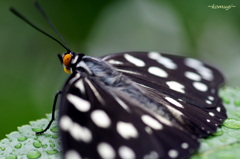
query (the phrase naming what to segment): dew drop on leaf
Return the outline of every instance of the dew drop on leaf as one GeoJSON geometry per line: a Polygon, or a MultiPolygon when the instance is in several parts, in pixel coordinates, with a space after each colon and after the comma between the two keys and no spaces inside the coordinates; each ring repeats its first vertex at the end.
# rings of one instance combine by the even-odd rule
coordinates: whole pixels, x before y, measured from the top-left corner
{"type": "Polygon", "coordinates": [[[52,138],[57,139],[59,137],[58,134],[54,134],[53,136],[52,134],[52,138]]]}
{"type": "Polygon", "coordinates": [[[50,147],[55,147],[55,145],[56,144],[52,143],[51,142],[50,147]]]}
{"type": "Polygon", "coordinates": [[[49,145],[46,144],[43,144],[42,147],[45,148],[49,145]]]}
{"type": "Polygon", "coordinates": [[[240,120],[232,118],[228,118],[230,119],[225,120],[223,124],[225,126],[229,128],[236,129],[240,129],[240,120]]]}
{"type": "Polygon", "coordinates": [[[223,102],[226,104],[230,104],[230,102],[231,102],[229,98],[225,97],[222,97],[223,102]]]}
{"type": "Polygon", "coordinates": [[[236,99],[234,102],[235,106],[240,106],[240,100],[236,99]]]}
{"type": "Polygon", "coordinates": [[[22,145],[23,144],[19,143],[14,146],[17,150],[18,149],[22,147],[22,145]]]}
{"type": "Polygon", "coordinates": [[[23,136],[21,138],[20,136],[17,140],[21,142],[27,140],[27,137],[23,136]]]}
{"type": "Polygon", "coordinates": [[[58,131],[58,127],[56,126],[49,129],[51,130],[51,131],[55,133],[59,132],[58,131]]]}
{"type": "Polygon", "coordinates": [[[3,152],[5,149],[5,147],[0,147],[0,148],[3,152]]]}
{"type": "Polygon", "coordinates": [[[43,145],[42,144],[40,141],[34,141],[33,144],[34,147],[39,148],[43,145]]]}
{"type": "Polygon", "coordinates": [[[39,132],[44,130],[41,128],[33,128],[31,129],[35,132],[39,132]]]}
{"type": "Polygon", "coordinates": [[[221,136],[223,133],[223,131],[221,130],[219,130],[212,135],[214,136],[221,136]]]}
{"type": "Polygon", "coordinates": [[[48,153],[46,154],[52,155],[58,153],[58,151],[54,149],[55,150],[51,150],[45,151],[48,153]]]}
{"type": "Polygon", "coordinates": [[[30,159],[36,159],[41,157],[41,153],[38,151],[31,151],[27,154],[27,158],[30,159]]]}

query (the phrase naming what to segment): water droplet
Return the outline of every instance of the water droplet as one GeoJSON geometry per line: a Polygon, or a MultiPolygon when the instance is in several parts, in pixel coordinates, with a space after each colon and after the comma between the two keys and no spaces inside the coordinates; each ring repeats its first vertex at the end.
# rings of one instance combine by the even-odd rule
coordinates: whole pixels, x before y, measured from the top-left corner
{"type": "Polygon", "coordinates": [[[58,134],[54,134],[53,136],[52,134],[52,138],[56,139],[59,138],[58,134]]]}
{"type": "Polygon", "coordinates": [[[47,134],[46,137],[51,137],[51,134],[47,134]]]}
{"type": "Polygon", "coordinates": [[[231,118],[229,118],[225,120],[223,124],[225,126],[229,128],[236,129],[240,129],[240,121],[237,119],[231,118]]]}
{"type": "Polygon", "coordinates": [[[216,131],[218,132],[213,133],[213,136],[221,136],[223,133],[223,131],[221,130],[216,131]]]}
{"type": "Polygon", "coordinates": [[[50,150],[46,151],[48,153],[46,154],[52,155],[58,153],[58,152],[55,148],[54,150],[50,150]]]}
{"type": "Polygon", "coordinates": [[[39,148],[43,145],[42,144],[40,141],[34,141],[33,144],[34,147],[39,148]]]}
{"type": "Polygon", "coordinates": [[[41,157],[41,153],[40,152],[35,150],[36,151],[31,151],[27,154],[27,158],[30,159],[36,159],[40,157],[41,157]]]}
{"type": "Polygon", "coordinates": [[[22,145],[23,144],[19,143],[14,146],[17,150],[18,149],[22,147],[22,145]]]}
{"type": "Polygon", "coordinates": [[[230,104],[231,103],[230,99],[226,97],[222,97],[223,102],[226,104],[230,104]]]}
{"type": "Polygon", "coordinates": [[[3,152],[5,149],[5,147],[0,147],[0,148],[3,152]]]}
{"type": "Polygon", "coordinates": [[[234,102],[235,106],[240,106],[240,100],[238,99],[237,98],[234,102]]]}
{"type": "Polygon", "coordinates": [[[43,144],[42,147],[45,148],[49,145],[46,144],[43,144]]]}
{"type": "Polygon", "coordinates": [[[51,131],[55,133],[59,132],[58,131],[58,127],[57,126],[53,126],[55,127],[50,128],[51,131]]]}
{"type": "Polygon", "coordinates": [[[17,140],[21,142],[27,140],[27,137],[23,136],[21,138],[20,136],[17,140]]]}
{"type": "Polygon", "coordinates": [[[50,147],[55,147],[55,145],[56,144],[52,143],[51,142],[50,147]]]}
{"type": "Polygon", "coordinates": [[[35,132],[38,132],[43,131],[43,128],[39,128],[41,127],[37,128],[33,128],[31,129],[35,132]]]}
{"type": "Polygon", "coordinates": [[[17,159],[17,156],[15,155],[10,155],[5,158],[6,159],[17,159]]]}

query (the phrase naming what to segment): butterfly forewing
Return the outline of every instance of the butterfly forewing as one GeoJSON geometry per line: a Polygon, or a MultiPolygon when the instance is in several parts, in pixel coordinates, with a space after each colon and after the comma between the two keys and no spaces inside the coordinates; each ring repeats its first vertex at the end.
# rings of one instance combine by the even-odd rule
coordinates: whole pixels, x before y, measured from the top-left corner
{"type": "Polygon", "coordinates": [[[171,158],[175,156],[180,158],[184,158],[190,155],[199,145],[196,139],[190,136],[187,132],[180,130],[167,121],[163,122],[166,119],[159,119],[152,113],[130,102],[121,96],[119,96],[117,91],[112,92],[107,87],[96,81],[83,72],[81,75],[77,74],[75,76],[75,80],[65,86],[60,107],[63,108],[60,112],[60,117],[59,121],[63,150],[66,158],[70,155],[74,154],[82,157],[83,158],[144,158],[171,158]]]}

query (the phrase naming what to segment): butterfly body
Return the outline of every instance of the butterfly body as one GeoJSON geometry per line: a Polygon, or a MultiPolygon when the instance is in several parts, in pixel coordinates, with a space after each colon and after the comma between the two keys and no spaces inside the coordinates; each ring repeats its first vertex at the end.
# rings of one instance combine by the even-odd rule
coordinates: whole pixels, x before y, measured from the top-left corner
{"type": "Polygon", "coordinates": [[[216,131],[217,127],[226,117],[225,110],[221,104],[220,100],[215,91],[210,91],[213,89],[217,90],[219,85],[224,81],[221,74],[210,66],[203,63],[198,63],[198,66],[212,71],[212,74],[204,75],[197,70],[188,66],[185,64],[185,72],[178,72],[187,58],[175,56],[171,59],[162,54],[154,52],[156,57],[166,59],[161,63],[148,57],[153,56],[153,52],[129,52],[114,54],[99,58],[74,54],[71,65],[70,64],[72,73],[64,86],[59,109],[59,122],[60,132],[63,148],[63,153],[65,158],[77,157],[88,158],[186,158],[196,150],[199,146],[198,137],[203,137],[216,131]],[[194,82],[202,82],[202,87],[194,87],[194,82]],[[216,76],[219,81],[213,80],[216,76]],[[211,103],[205,101],[211,99],[211,103]],[[183,73],[190,72],[189,75],[183,73]]]}

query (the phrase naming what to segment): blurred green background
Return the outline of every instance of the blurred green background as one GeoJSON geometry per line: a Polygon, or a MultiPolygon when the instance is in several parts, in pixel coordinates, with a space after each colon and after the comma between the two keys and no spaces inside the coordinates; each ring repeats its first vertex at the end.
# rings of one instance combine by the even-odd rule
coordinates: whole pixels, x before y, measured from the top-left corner
{"type": "MultiPolygon", "coordinates": [[[[117,52],[135,50],[154,50],[194,57],[201,59],[219,67],[223,71],[227,78],[227,86],[239,86],[240,38],[240,0],[194,0],[190,1],[184,0],[180,1],[176,0],[107,0],[103,1],[95,0],[84,1],[78,0],[38,0],[50,18],[61,33],[74,52],[83,52],[90,55],[97,56],[117,52]],[[220,9],[212,9],[207,6],[214,5],[234,5],[235,7],[228,10],[220,9]]],[[[1,56],[0,61],[0,126],[0,140],[12,131],[17,130],[17,126],[28,124],[29,121],[45,117],[45,114],[51,112],[53,98],[56,92],[61,89],[68,75],[64,73],[56,55],[65,51],[64,49],[55,42],[38,32],[13,15],[8,9],[13,6],[39,26],[48,32],[55,35],[49,26],[40,15],[33,6],[33,0],[0,0],[0,52],[1,56]]]]}

